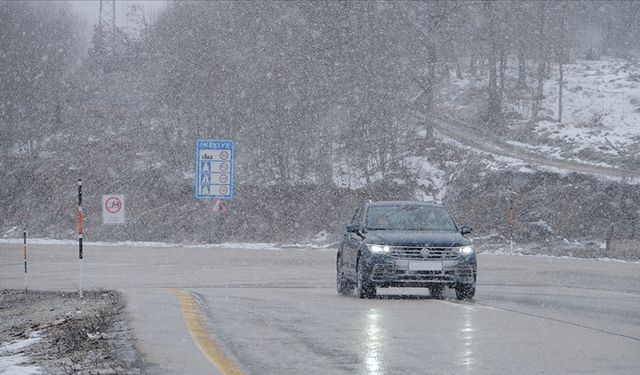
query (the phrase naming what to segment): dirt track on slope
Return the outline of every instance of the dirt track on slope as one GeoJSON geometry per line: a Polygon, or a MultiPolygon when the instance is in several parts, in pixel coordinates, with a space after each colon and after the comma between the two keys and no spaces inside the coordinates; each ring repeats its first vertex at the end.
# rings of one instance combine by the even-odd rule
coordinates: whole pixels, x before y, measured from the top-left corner
{"type": "Polygon", "coordinates": [[[546,157],[532,152],[523,148],[512,145],[487,136],[485,131],[473,127],[467,124],[451,119],[445,119],[439,118],[434,120],[433,124],[434,128],[434,133],[438,132],[441,137],[445,137],[455,141],[479,151],[501,156],[522,160],[523,162],[538,166],[555,168],[570,172],[596,175],[611,178],[629,178],[633,179],[640,178],[640,172],[613,167],[604,166],[546,157]]]}

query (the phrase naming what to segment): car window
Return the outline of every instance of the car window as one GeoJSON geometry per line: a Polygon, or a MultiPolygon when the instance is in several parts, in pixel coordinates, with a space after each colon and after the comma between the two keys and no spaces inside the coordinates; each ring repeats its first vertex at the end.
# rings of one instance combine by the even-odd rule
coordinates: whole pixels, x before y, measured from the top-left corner
{"type": "Polygon", "coordinates": [[[456,227],[449,213],[443,207],[422,206],[386,205],[384,206],[370,206],[367,212],[366,225],[367,230],[428,230],[457,231],[456,227]]]}

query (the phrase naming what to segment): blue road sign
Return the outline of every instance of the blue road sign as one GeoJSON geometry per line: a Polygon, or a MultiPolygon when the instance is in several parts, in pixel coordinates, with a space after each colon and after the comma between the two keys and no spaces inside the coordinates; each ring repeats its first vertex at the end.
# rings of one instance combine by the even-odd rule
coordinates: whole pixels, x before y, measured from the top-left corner
{"type": "Polygon", "coordinates": [[[228,140],[198,140],[196,144],[195,195],[196,199],[233,199],[234,189],[234,141],[228,140]]]}

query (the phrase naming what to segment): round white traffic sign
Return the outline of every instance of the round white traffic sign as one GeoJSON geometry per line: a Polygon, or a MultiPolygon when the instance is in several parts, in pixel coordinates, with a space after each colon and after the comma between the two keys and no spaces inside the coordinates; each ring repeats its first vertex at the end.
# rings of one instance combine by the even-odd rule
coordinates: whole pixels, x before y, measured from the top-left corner
{"type": "Polygon", "coordinates": [[[108,194],[102,196],[102,208],[103,224],[125,224],[125,196],[122,194],[108,194]]]}
{"type": "Polygon", "coordinates": [[[105,204],[105,208],[109,213],[114,214],[118,213],[122,208],[122,201],[117,197],[110,197],[106,199],[105,204]]]}

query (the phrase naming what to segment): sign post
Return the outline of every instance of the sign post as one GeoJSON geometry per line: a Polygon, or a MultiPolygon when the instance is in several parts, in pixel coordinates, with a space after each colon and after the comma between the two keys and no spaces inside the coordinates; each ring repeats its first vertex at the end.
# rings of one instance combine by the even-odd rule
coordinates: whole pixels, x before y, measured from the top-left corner
{"type": "Polygon", "coordinates": [[[214,215],[212,216],[213,224],[213,228],[210,234],[210,241],[215,242],[219,242],[218,233],[218,221],[217,214],[225,211],[224,207],[221,200],[229,200],[233,199],[234,191],[234,155],[235,143],[231,140],[197,140],[196,145],[195,194],[195,199],[215,199],[213,207],[214,215]]]}

